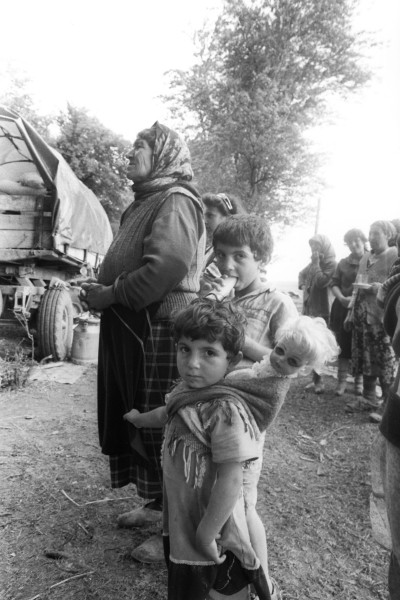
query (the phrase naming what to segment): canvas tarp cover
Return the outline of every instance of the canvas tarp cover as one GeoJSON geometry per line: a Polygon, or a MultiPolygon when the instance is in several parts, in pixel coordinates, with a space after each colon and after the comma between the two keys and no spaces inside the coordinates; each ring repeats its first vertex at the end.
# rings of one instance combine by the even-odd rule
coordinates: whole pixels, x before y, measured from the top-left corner
{"type": "MultiPolygon", "coordinates": [[[[10,189],[10,193],[17,193],[12,186],[32,180],[39,189],[41,185],[51,192],[54,198],[53,217],[53,231],[54,247],[60,249],[65,243],[72,247],[104,255],[112,242],[112,232],[108,218],[100,202],[93,192],[80,181],[60,154],[48,145],[26,121],[14,112],[0,106],[0,194],[2,185],[5,190],[10,189]]],[[[26,192],[21,191],[21,196],[26,192]]]]}

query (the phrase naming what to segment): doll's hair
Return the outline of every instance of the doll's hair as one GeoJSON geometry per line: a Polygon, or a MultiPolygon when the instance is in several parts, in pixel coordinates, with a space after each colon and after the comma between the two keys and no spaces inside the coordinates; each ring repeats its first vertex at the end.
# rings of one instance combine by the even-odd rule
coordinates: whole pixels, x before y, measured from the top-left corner
{"type": "Polygon", "coordinates": [[[210,342],[220,341],[224,349],[230,355],[236,355],[242,348],[244,344],[246,319],[243,313],[229,302],[223,301],[224,302],[209,298],[196,298],[186,307],[173,315],[172,334],[173,338],[176,343],[184,336],[193,340],[204,339],[210,342]]]}
{"type": "Polygon", "coordinates": [[[312,369],[320,367],[326,363],[335,360],[340,352],[340,350],[333,333],[328,328],[324,319],[317,317],[311,317],[303,315],[289,319],[278,329],[275,335],[275,343],[295,344],[300,349],[306,361],[308,369],[312,369]]]}

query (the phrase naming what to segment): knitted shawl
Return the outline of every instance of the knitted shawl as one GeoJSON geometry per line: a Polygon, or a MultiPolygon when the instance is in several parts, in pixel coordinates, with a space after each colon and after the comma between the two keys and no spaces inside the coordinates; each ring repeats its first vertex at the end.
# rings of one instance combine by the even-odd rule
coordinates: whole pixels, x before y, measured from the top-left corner
{"type": "MultiPolygon", "coordinates": [[[[255,424],[260,432],[266,430],[274,420],[282,407],[292,379],[279,377],[262,378],[224,380],[212,386],[200,389],[182,390],[178,386],[169,394],[167,408],[169,420],[181,409],[187,406],[192,406],[202,403],[212,402],[209,409],[210,413],[214,411],[219,402],[226,401],[226,406],[229,407],[229,403],[233,402],[246,412],[251,424],[255,424]]],[[[229,423],[230,415],[226,413],[225,417],[229,423]]]]}

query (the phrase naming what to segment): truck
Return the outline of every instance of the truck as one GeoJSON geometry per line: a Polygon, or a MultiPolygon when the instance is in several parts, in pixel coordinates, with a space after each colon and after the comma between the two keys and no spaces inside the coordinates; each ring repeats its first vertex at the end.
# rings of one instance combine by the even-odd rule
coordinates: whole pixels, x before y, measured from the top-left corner
{"type": "Polygon", "coordinates": [[[0,105],[0,323],[15,320],[21,323],[34,343],[38,358],[50,357],[54,360],[65,360],[71,352],[74,325],[82,312],[78,287],[68,283],[86,276],[96,277],[100,264],[112,241],[112,231],[107,215],[95,194],[80,181],[61,154],[49,145],[27,121],[15,112],[0,105]]]}

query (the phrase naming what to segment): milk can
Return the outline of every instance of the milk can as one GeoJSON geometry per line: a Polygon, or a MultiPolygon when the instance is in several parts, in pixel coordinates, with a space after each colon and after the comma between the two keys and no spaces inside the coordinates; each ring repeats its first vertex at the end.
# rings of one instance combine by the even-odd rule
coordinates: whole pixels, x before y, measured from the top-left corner
{"type": "Polygon", "coordinates": [[[83,365],[97,363],[98,359],[99,334],[100,330],[100,319],[91,315],[90,316],[80,317],[77,325],[74,330],[73,340],[71,354],[71,359],[74,364],[83,365]]]}

